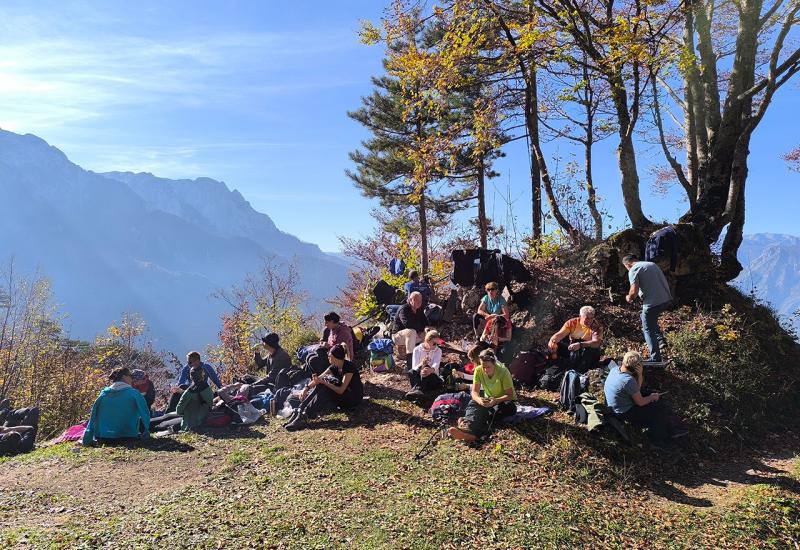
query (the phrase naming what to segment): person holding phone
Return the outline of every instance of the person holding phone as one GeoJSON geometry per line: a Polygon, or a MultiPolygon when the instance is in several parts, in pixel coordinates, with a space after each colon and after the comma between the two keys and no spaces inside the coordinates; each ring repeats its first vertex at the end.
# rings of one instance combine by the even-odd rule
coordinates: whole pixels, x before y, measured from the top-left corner
{"type": "Polygon", "coordinates": [[[649,438],[652,444],[658,447],[663,447],[669,439],[685,435],[686,430],[669,424],[669,410],[660,399],[662,394],[656,392],[643,396],[641,390],[644,381],[643,376],[643,363],[641,355],[635,351],[628,351],[623,358],[622,365],[611,369],[605,382],[604,389],[607,404],[617,416],[638,427],[647,428],[649,438]]]}
{"type": "Polygon", "coordinates": [[[300,405],[284,427],[289,431],[296,431],[305,428],[308,420],[324,415],[338,408],[345,410],[352,410],[360,404],[363,398],[363,386],[357,367],[350,361],[346,359],[345,345],[337,344],[330,349],[328,356],[330,364],[329,368],[319,375],[313,375],[311,380],[300,396],[301,401],[300,405]]]}

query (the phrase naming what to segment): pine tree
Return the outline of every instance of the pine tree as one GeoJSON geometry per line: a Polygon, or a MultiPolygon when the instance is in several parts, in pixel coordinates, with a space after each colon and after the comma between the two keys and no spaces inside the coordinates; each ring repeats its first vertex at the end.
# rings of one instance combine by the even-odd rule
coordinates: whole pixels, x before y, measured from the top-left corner
{"type": "MultiPolygon", "coordinates": [[[[357,168],[346,172],[365,197],[379,199],[382,208],[399,210],[414,214],[415,222],[409,224],[417,227],[420,234],[422,271],[428,273],[428,242],[429,226],[447,223],[454,212],[466,207],[473,198],[473,187],[448,175],[458,172],[458,154],[448,154],[437,147],[436,143],[449,142],[448,133],[455,130],[456,109],[442,108],[449,100],[439,97],[432,101],[419,100],[425,95],[421,84],[413,86],[414,78],[402,79],[395,76],[399,69],[385,62],[388,75],[373,78],[374,92],[369,96],[362,98],[362,108],[347,114],[371,131],[372,137],[362,142],[362,148],[350,153],[350,158],[357,168]]],[[[396,52],[408,47],[408,42],[394,42],[388,47],[396,52]]],[[[415,36],[411,40],[423,41],[415,36]]]]}

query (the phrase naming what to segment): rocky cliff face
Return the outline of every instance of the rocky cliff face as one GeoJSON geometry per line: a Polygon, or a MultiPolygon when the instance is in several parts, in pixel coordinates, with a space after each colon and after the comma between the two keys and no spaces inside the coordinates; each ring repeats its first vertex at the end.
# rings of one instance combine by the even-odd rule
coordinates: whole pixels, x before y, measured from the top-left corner
{"type": "Polygon", "coordinates": [[[732,283],[745,293],[751,293],[760,299],[769,302],[781,316],[794,326],[796,331],[800,333],[800,315],[794,315],[800,308],[800,237],[780,234],[755,234],[745,236],[737,257],[745,269],[732,283]]]}

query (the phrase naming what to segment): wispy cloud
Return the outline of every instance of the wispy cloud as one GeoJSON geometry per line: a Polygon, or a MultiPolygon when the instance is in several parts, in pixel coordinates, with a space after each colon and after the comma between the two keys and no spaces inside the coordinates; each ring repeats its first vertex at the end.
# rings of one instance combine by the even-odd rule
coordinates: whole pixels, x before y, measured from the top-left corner
{"type": "MultiPolygon", "coordinates": [[[[121,109],[163,104],[194,108],[252,98],[297,94],[301,92],[353,84],[347,79],[292,75],[292,68],[305,59],[324,56],[356,46],[350,32],[334,33],[321,42],[315,32],[220,32],[202,35],[202,39],[101,35],[90,37],[62,37],[42,39],[43,32],[28,21],[23,25],[29,32],[8,34],[0,43],[0,104],[4,105],[2,117],[9,124],[34,132],[114,114],[121,109]]],[[[13,27],[6,21],[5,28],[13,27]]]]}

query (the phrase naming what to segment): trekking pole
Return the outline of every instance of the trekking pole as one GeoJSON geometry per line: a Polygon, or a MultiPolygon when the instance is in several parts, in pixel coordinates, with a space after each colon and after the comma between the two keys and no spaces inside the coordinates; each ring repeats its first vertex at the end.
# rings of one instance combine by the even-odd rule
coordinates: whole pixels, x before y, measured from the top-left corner
{"type": "Polygon", "coordinates": [[[434,440],[438,434],[439,438],[443,438],[447,428],[447,424],[442,421],[436,428],[421,449],[417,452],[413,458],[416,461],[418,461],[428,454],[426,451],[430,445],[432,449],[434,440]]]}

